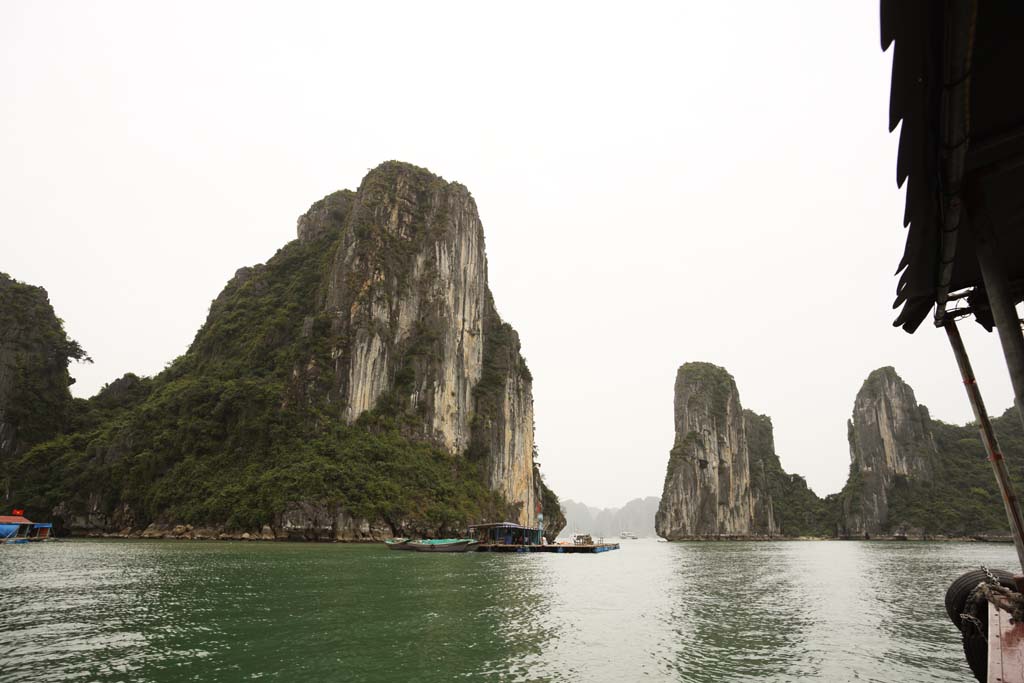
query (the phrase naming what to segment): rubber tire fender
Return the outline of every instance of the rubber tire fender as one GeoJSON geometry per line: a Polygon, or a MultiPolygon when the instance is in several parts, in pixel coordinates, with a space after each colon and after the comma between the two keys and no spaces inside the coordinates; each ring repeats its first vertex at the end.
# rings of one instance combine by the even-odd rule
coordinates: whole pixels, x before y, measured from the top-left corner
{"type": "MultiPolygon", "coordinates": [[[[980,604],[976,603],[968,607],[967,600],[978,584],[986,580],[988,576],[984,570],[972,570],[960,576],[950,585],[945,597],[945,605],[948,616],[961,632],[965,658],[975,677],[980,683],[987,683],[988,648],[988,613],[987,602],[980,604]],[[959,615],[969,611],[981,625],[980,630],[974,623],[965,623],[959,615]]],[[[1016,586],[1011,573],[1001,570],[990,570],[1000,584],[1016,591],[1016,586]]]]}
{"type": "MultiPolygon", "coordinates": [[[[984,570],[976,569],[964,573],[953,582],[948,589],[945,596],[945,607],[948,617],[959,630],[963,631],[960,615],[964,610],[968,598],[978,584],[986,580],[988,576],[984,570]]],[[[1013,590],[1018,590],[1013,579],[1013,574],[1004,570],[992,569],[991,572],[1002,585],[1013,590]]]]}

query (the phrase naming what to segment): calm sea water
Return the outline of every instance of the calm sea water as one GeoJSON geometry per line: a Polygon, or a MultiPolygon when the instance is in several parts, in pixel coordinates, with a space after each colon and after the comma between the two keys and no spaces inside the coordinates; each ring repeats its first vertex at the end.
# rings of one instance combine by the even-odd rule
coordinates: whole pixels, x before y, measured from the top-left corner
{"type": "Polygon", "coordinates": [[[622,550],[598,555],[419,554],[391,552],[382,546],[346,545],[87,540],[0,548],[0,681],[444,681],[456,680],[549,681],[966,681],[973,680],[962,659],[957,632],[945,617],[941,601],[948,583],[965,569],[980,565],[1013,568],[1013,546],[984,544],[853,542],[691,543],[623,542],[622,550]]]}

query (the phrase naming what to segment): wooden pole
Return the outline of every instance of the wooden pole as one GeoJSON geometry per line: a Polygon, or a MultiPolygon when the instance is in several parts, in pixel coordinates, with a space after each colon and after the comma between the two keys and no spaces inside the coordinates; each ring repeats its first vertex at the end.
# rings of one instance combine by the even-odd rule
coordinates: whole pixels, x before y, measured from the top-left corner
{"type": "Polygon", "coordinates": [[[1014,543],[1022,570],[1024,570],[1024,526],[1019,503],[1015,495],[999,445],[981,396],[967,353],[955,322],[952,318],[946,318],[944,325],[966,389],[975,417],[978,422],[982,440],[992,467],[1008,518],[1014,543]]]}
{"type": "Polygon", "coordinates": [[[1004,353],[1014,393],[1014,402],[1023,425],[1024,423],[1024,335],[1016,310],[1016,301],[1010,290],[1006,269],[991,228],[985,215],[977,223],[979,229],[976,233],[976,249],[977,259],[984,281],[988,301],[1004,353]]]}

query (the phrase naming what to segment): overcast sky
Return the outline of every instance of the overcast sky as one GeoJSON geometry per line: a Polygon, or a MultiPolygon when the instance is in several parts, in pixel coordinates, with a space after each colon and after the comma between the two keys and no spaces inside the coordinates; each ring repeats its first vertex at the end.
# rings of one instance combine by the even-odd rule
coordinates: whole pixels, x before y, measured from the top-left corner
{"type": "MultiPolygon", "coordinates": [[[[895,187],[897,134],[887,132],[891,54],[880,51],[877,2],[833,3],[797,3],[374,3],[6,2],[0,8],[0,271],[45,289],[68,330],[96,362],[72,367],[75,395],[88,396],[126,371],[153,375],[186,350],[214,298],[237,268],[264,261],[295,235],[295,219],[314,201],[338,188],[356,188],[367,170],[388,159],[408,161],[465,184],[475,196],[485,226],[491,285],[499,311],[519,332],[534,381],[537,438],[546,479],[561,496],[601,507],[660,492],[673,435],[673,381],[679,364],[700,360],[725,366],[736,378],[744,407],[772,416],[781,463],[823,495],[841,489],[849,467],[846,423],[862,380],[875,367],[893,365],[937,418],[963,423],[971,413],[943,334],[926,323],[914,337],[891,327],[895,268],[903,251],[903,192],[895,187]]],[[[963,330],[990,408],[996,415],[1012,402],[997,339],[972,323],[963,330]]]]}

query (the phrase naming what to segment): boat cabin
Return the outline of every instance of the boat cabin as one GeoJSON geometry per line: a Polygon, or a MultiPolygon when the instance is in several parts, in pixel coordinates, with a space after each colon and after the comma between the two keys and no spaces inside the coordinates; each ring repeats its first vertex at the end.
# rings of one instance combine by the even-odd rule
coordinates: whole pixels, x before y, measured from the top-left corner
{"type": "Polygon", "coordinates": [[[470,535],[483,545],[543,545],[542,529],[538,527],[529,527],[507,522],[472,525],[468,527],[470,535]]]}
{"type": "Polygon", "coordinates": [[[52,523],[35,523],[22,516],[0,516],[0,543],[14,543],[43,540],[49,537],[52,530],[52,523]]]}

